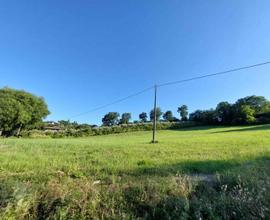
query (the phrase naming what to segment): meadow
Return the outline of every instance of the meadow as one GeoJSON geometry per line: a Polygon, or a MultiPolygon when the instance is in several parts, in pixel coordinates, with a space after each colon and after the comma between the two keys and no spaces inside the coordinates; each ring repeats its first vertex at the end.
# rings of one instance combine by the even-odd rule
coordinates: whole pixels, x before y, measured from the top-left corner
{"type": "Polygon", "coordinates": [[[270,170],[270,125],[227,127],[198,127],[175,130],[166,130],[158,131],[158,144],[150,144],[151,132],[146,131],[81,138],[68,138],[56,139],[50,138],[30,139],[6,138],[0,139],[0,219],[201,219],[266,219],[270,217],[270,170]]]}

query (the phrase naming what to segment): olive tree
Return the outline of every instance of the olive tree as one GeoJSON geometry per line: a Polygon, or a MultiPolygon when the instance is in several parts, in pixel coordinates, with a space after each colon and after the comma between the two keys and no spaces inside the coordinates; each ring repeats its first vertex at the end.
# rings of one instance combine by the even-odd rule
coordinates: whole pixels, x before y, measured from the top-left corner
{"type": "Polygon", "coordinates": [[[7,136],[14,135],[19,135],[22,128],[33,128],[42,122],[43,119],[50,113],[48,109],[47,105],[42,97],[38,97],[30,93],[20,90],[11,89],[6,87],[7,88],[0,89],[0,130],[3,134],[7,136]]]}
{"type": "Polygon", "coordinates": [[[123,113],[120,120],[120,124],[128,124],[131,119],[131,113],[123,113]]]}
{"type": "Polygon", "coordinates": [[[102,118],[102,122],[104,126],[112,126],[117,124],[119,120],[118,121],[119,116],[120,116],[118,112],[110,112],[108,113],[102,118]]]}
{"type": "Polygon", "coordinates": [[[173,115],[172,111],[166,111],[163,115],[163,119],[166,121],[170,121],[171,122],[175,120],[175,119],[173,115]]]}
{"type": "Polygon", "coordinates": [[[147,122],[147,119],[148,117],[146,112],[141,112],[143,113],[139,114],[139,119],[143,122],[147,122]]]}
{"type": "MultiPolygon", "coordinates": [[[[157,107],[156,110],[156,120],[159,121],[161,116],[162,116],[163,113],[162,112],[160,107],[157,107]]],[[[152,122],[154,119],[154,109],[150,111],[150,118],[152,122]]]]}

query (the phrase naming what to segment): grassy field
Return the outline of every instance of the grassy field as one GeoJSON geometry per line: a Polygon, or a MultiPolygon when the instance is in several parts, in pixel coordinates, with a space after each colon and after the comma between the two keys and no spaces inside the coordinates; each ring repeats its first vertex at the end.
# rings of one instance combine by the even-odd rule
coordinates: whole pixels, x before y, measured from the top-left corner
{"type": "Polygon", "coordinates": [[[174,219],[245,219],[249,218],[258,219],[269,217],[269,191],[270,127],[270,125],[245,127],[201,127],[178,130],[166,130],[158,132],[158,144],[150,144],[151,132],[139,132],[84,138],[56,139],[0,139],[0,213],[1,219],[174,219]],[[259,197],[256,201],[253,196],[259,197]]]}

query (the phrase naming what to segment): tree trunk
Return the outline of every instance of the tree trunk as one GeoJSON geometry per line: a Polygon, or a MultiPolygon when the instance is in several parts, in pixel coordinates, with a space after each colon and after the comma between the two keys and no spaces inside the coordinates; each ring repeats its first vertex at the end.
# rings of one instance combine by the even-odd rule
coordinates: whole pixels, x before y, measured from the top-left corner
{"type": "Polygon", "coordinates": [[[19,136],[21,131],[22,126],[21,124],[17,130],[16,135],[17,136],[19,136]]]}

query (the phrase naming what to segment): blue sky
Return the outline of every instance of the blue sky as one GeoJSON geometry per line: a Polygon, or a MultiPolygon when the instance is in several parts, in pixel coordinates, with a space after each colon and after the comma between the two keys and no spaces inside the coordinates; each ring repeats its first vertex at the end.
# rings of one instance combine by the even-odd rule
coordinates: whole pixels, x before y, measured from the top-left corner
{"type": "MultiPolygon", "coordinates": [[[[115,1],[107,0],[76,0],[16,1],[10,0],[0,2],[0,87],[7,86],[18,89],[23,89],[44,97],[48,103],[51,114],[47,119],[52,120],[68,119],[72,116],[133,93],[157,83],[178,80],[270,60],[270,21],[270,1],[222,0],[162,0],[115,1]]],[[[164,110],[173,110],[176,115],[177,105],[188,104],[190,111],[215,107],[218,102],[226,100],[232,102],[241,97],[255,94],[265,96],[270,100],[270,65],[240,72],[230,75],[210,78],[178,85],[160,88],[158,92],[158,105],[164,110]]],[[[102,117],[107,111],[131,112],[135,120],[138,114],[143,111],[149,112],[153,104],[153,92],[148,92],[124,102],[74,119],[79,122],[100,123],[102,117]]]]}

